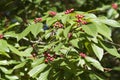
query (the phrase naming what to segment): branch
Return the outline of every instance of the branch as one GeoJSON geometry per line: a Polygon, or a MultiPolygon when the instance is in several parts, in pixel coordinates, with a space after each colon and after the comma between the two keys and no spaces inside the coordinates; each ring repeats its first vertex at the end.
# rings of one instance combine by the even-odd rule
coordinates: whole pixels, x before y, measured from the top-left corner
{"type": "Polygon", "coordinates": [[[27,39],[29,38],[23,37],[23,39],[32,43],[42,44],[43,45],[47,43],[43,42],[42,42],[40,38],[38,40],[34,41],[27,39]]]}

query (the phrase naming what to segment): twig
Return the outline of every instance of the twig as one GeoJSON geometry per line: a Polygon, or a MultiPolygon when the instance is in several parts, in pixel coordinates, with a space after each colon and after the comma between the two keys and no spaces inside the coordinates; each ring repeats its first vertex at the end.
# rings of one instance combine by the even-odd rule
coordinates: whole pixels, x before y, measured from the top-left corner
{"type": "Polygon", "coordinates": [[[23,39],[32,43],[43,44],[47,44],[44,42],[42,42],[40,38],[36,41],[29,40],[28,38],[24,37],[23,38],[23,39]]]}
{"type": "Polygon", "coordinates": [[[103,40],[106,42],[116,46],[120,47],[120,45],[109,41],[103,40]]]}

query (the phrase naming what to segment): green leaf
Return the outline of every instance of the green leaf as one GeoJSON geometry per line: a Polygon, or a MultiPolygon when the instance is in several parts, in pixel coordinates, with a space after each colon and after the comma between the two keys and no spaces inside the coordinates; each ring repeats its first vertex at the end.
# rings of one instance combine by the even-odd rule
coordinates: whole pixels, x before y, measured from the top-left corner
{"type": "Polygon", "coordinates": [[[5,77],[6,77],[10,80],[15,80],[19,79],[18,76],[13,76],[5,75],[5,77]]]}
{"type": "Polygon", "coordinates": [[[42,72],[37,80],[48,80],[48,76],[51,69],[51,68],[47,70],[43,72],[42,72]]]}
{"type": "Polygon", "coordinates": [[[68,34],[71,28],[71,26],[70,26],[66,28],[65,29],[63,32],[63,33],[66,39],[67,37],[68,39],[68,34]]]}
{"type": "Polygon", "coordinates": [[[30,56],[31,56],[31,52],[33,51],[33,48],[31,47],[28,48],[24,51],[20,53],[24,55],[22,56],[27,56],[25,57],[30,56]]]}
{"type": "Polygon", "coordinates": [[[55,18],[47,18],[46,24],[49,26],[50,26],[58,20],[55,18]]]}
{"type": "Polygon", "coordinates": [[[10,58],[9,54],[8,54],[5,52],[0,50],[0,54],[3,55],[7,56],[6,57],[10,58]]]}
{"type": "Polygon", "coordinates": [[[44,61],[44,57],[40,57],[42,58],[37,59],[32,62],[32,67],[34,67],[40,64],[44,61]]]}
{"type": "Polygon", "coordinates": [[[7,37],[5,38],[10,37],[17,38],[18,34],[17,34],[13,31],[9,31],[11,32],[6,32],[4,35],[4,37],[7,37]]]}
{"type": "Polygon", "coordinates": [[[110,54],[119,58],[120,58],[120,54],[118,53],[116,48],[113,46],[111,46],[113,45],[102,41],[99,41],[102,47],[110,54]]]}
{"type": "Polygon", "coordinates": [[[22,67],[25,66],[26,62],[27,61],[23,62],[13,67],[15,68],[12,69],[17,69],[22,67]]]}
{"type": "Polygon", "coordinates": [[[87,56],[85,59],[85,60],[95,67],[99,70],[104,71],[104,70],[100,63],[98,63],[100,62],[92,58],[87,56]]]}
{"type": "Polygon", "coordinates": [[[110,40],[112,40],[111,37],[111,29],[106,26],[105,24],[98,22],[95,23],[95,24],[97,28],[98,32],[99,33],[105,37],[110,40]]]}
{"type": "Polygon", "coordinates": [[[54,49],[55,52],[58,52],[63,45],[63,43],[59,43],[54,49]]]}
{"type": "Polygon", "coordinates": [[[98,58],[100,61],[103,57],[104,52],[103,49],[98,46],[94,44],[91,44],[91,46],[95,54],[98,58]]]}
{"type": "Polygon", "coordinates": [[[3,32],[4,32],[20,24],[20,23],[17,22],[13,24],[4,29],[3,32]]]}
{"type": "Polygon", "coordinates": [[[69,15],[65,15],[61,17],[62,23],[65,25],[69,18],[69,15]]]}
{"type": "Polygon", "coordinates": [[[2,60],[1,62],[0,60],[0,65],[9,65],[7,60],[2,60]]]}
{"type": "Polygon", "coordinates": [[[59,28],[56,33],[56,39],[60,39],[59,38],[63,31],[63,29],[59,28]]]}
{"type": "Polygon", "coordinates": [[[88,35],[93,36],[93,37],[97,35],[97,29],[96,25],[92,24],[87,24],[89,25],[83,25],[82,28],[88,35]]]}
{"type": "Polygon", "coordinates": [[[45,39],[48,39],[51,35],[51,31],[46,31],[45,34],[45,39]]]}
{"type": "Polygon", "coordinates": [[[78,45],[79,39],[72,39],[70,42],[73,46],[79,48],[79,43],[78,45]]]}
{"type": "Polygon", "coordinates": [[[31,32],[34,36],[35,38],[38,34],[39,32],[40,34],[41,29],[42,31],[43,25],[42,23],[35,23],[37,24],[33,24],[27,27],[30,27],[31,31],[31,32]]]}
{"type": "Polygon", "coordinates": [[[35,77],[45,69],[46,66],[47,68],[47,65],[43,63],[44,64],[41,64],[35,67],[27,73],[29,74],[29,75],[34,78],[35,77]]]}
{"type": "Polygon", "coordinates": [[[104,19],[99,20],[103,23],[108,25],[112,27],[120,27],[120,23],[116,22],[118,21],[106,19],[104,19]]]}
{"type": "Polygon", "coordinates": [[[100,76],[93,73],[89,74],[89,76],[91,79],[92,80],[104,80],[106,79],[102,79],[100,76]]]}
{"type": "Polygon", "coordinates": [[[12,45],[8,45],[9,49],[14,53],[19,56],[23,56],[23,54],[21,54],[21,52],[13,46],[12,45]]]}
{"type": "Polygon", "coordinates": [[[8,43],[4,40],[0,40],[0,51],[5,52],[10,52],[8,47],[8,43]]]}
{"type": "Polygon", "coordinates": [[[6,68],[1,66],[0,69],[3,73],[8,74],[12,74],[13,70],[14,69],[9,69],[9,70],[6,68]]]}
{"type": "Polygon", "coordinates": [[[18,34],[17,38],[17,42],[18,41],[24,37],[27,36],[30,31],[31,31],[31,27],[29,25],[22,33],[18,34]]]}

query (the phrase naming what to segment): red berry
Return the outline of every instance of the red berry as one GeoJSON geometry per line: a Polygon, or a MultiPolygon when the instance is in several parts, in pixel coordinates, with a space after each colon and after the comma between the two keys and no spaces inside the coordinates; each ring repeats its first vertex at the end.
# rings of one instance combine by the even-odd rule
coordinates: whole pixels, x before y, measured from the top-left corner
{"type": "Polygon", "coordinates": [[[73,7],[72,9],[67,10],[66,9],[65,14],[68,14],[74,11],[73,7]]]}
{"type": "Polygon", "coordinates": [[[79,23],[83,21],[81,19],[77,19],[79,20],[77,20],[75,21],[79,23]]]}
{"type": "Polygon", "coordinates": [[[83,15],[77,14],[75,17],[79,19],[85,17],[83,15]]]}
{"type": "Polygon", "coordinates": [[[79,55],[83,58],[87,57],[85,56],[87,55],[81,52],[79,55]]]}
{"type": "Polygon", "coordinates": [[[2,34],[0,34],[0,39],[3,39],[4,35],[2,34]]]}
{"type": "Polygon", "coordinates": [[[45,63],[48,63],[48,59],[45,59],[45,63]]]}
{"type": "Polygon", "coordinates": [[[54,16],[56,15],[56,12],[52,11],[51,12],[50,10],[49,15],[54,16]]]}
{"type": "Polygon", "coordinates": [[[85,21],[80,22],[84,25],[88,23],[85,21]]]}
{"type": "Polygon", "coordinates": [[[43,21],[42,20],[42,18],[35,18],[34,21],[35,23],[43,21]]]}
{"type": "Polygon", "coordinates": [[[52,26],[56,27],[63,28],[63,24],[59,23],[61,22],[57,22],[52,26]]]}
{"type": "Polygon", "coordinates": [[[32,56],[35,57],[36,57],[37,54],[36,53],[32,53],[32,56]]]}
{"type": "Polygon", "coordinates": [[[55,59],[52,57],[48,60],[53,61],[55,59]]]}
{"type": "Polygon", "coordinates": [[[118,4],[117,3],[113,3],[112,6],[112,8],[116,10],[117,8],[118,10],[118,4]]]}
{"type": "Polygon", "coordinates": [[[68,38],[71,38],[72,37],[72,33],[68,33],[68,38]]]}
{"type": "Polygon", "coordinates": [[[71,11],[70,12],[74,11],[74,8],[73,8],[69,10],[71,11]]]}

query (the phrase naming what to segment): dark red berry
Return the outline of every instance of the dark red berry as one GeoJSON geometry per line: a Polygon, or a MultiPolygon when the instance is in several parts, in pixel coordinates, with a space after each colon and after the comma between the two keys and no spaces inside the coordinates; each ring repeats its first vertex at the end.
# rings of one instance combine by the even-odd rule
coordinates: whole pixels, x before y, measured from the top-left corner
{"type": "Polygon", "coordinates": [[[81,52],[79,55],[83,58],[87,57],[85,56],[87,55],[81,52]]]}

